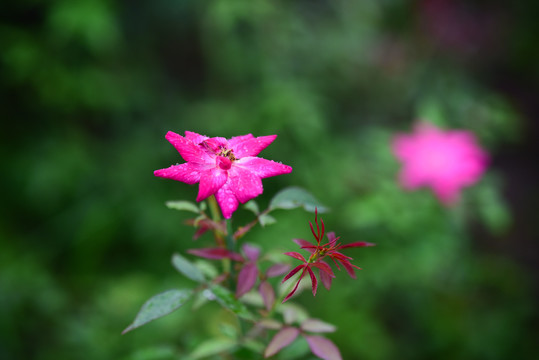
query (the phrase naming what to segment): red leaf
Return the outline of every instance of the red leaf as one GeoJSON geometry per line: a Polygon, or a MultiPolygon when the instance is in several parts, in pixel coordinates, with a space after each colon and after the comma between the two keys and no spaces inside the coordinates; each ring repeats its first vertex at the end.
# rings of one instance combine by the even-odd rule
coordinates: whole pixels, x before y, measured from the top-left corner
{"type": "Polygon", "coordinates": [[[333,271],[329,265],[323,261],[319,260],[312,264],[314,266],[320,269],[322,273],[323,272],[327,274],[327,275],[331,277],[335,277],[333,271]]]}
{"type": "Polygon", "coordinates": [[[260,249],[250,245],[246,243],[246,244],[243,245],[242,249],[248,259],[253,262],[257,261],[260,253],[260,249]]]}
{"type": "Polygon", "coordinates": [[[313,226],[311,222],[309,222],[310,227],[314,237],[317,239],[317,242],[319,245],[320,241],[320,240],[314,230],[313,226]]]}
{"type": "MultiPolygon", "coordinates": [[[[303,278],[305,274],[305,268],[304,268],[302,273],[301,274],[301,275],[292,291],[283,299],[282,303],[286,302],[296,291],[299,285],[299,284],[303,278]]],[[[303,264],[298,267],[305,267],[303,264]]]]}
{"type": "Polygon", "coordinates": [[[330,290],[331,285],[332,281],[332,277],[331,277],[326,273],[322,271],[319,272],[320,279],[322,283],[327,290],[330,290]]]}
{"type": "Polygon", "coordinates": [[[264,353],[264,357],[268,357],[272,356],[276,354],[283,348],[290,344],[296,339],[299,334],[299,330],[296,328],[290,327],[286,327],[277,332],[268,345],[264,353]]]}
{"type": "Polygon", "coordinates": [[[304,257],[300,253],[294,252],[286,252],[284,254],[295,258],[305,263],[306,263],[306,261],[304,257]]]}
{"type": "Polygon", "coordinates": [[[259,288],[259,292],[263,300],[265,306],[268,311],[270,311],[275,301],[275,293],[272,286],[267,281],[263,281],[260,285],[259,288]]]}
{"type": "Polygon", "coordinates": [[[310,267],[306,267],[306,268],[308,271],[311,279],[313,296],[315,296],[317,291],[318,282],[316,277],[310,267]]]}
{"type": "Polygon", "coordinates": [[[266,276],[268,277],[272,277],[279,276],[285,273],[290,269],[290,265],[286,264],[278,263],[279,264],[275,264],[269,268],[266,272],[266,276]]]}
{"type": "Polygon", "coordinates": [[[289,274],[286,275],[283,279],[281,283],[283,283],[289,279],[291,277],[297,273],[298,271],[308,265],[304,264],[300,264],[302,265],[299,265],[292,270],[291,270],[289,274]]]}
{"type": "Polygon", "coordinates": [[[221,259],[228,258],[237,261],[241,261],[244,259],[241,255],[222,248],[202,248],[200,249],[191,249],[186,251],[189,253],[201,257],[211,259],[221,259]]]}
{"type": "Polygon", "coordinates": [[[356,278],[356,274],[355,273],[354,268],[360,269],[360,268],[350,263],[348,260],[344,259],[338,259],[345,268],[348,273],[352,278],[356,278]]]}
{"type": "Polygon", "coordinates": [[[375,246],[375,244],[374,243],[364,242],[355,242],[347,244],[338,247],[341,249],[353,247],[362,247],[371,246],[375,246]]]}
{"type": "Polygon", "coordinates": [[[335,344],[329,340],[325,338],[320,336],[304,335],[304,336],[308,343],[312,353],[317,356],[325,360],[342,360],[342,358],[339,350],[335,344]]]}
{"type": "Polygon", "coordinates": [[[255,263],[249,262],[242,268],[238,276],[237,286],[236,291],[236,297],[238,298],[250,291],[255,284],[258,277],[258,270],[255,263]]]}
{"type": "Polygon", "coordinates": [[[293,239],[293,241],[297,244],[303,249],[311,253],[314,253],[317,247],[318,246],[313,245],[309,242],[303,239],[293,239]]]}

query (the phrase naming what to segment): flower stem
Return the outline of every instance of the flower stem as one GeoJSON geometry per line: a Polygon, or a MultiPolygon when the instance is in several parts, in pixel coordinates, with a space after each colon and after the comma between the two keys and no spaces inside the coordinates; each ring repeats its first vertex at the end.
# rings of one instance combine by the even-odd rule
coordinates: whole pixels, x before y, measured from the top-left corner
{"type": "MultiPolygon", "coordinates": [[[[208,197],[208,202],[212,219],[214,223],[219,224],[221,221],[220,211],[215,197],[214,195],[210,195],[212,196],[208,197]]],[[[223,240],[223,235],[219,230],[215,229],[213,231],[214,237],[216,242],[219,247],[225,247],[224,238],[223,240]]]]}
{"type": "MultiPolygon", "coordinates": [[[[225,238],[226,242],[226,249],[232,252],[237,252],[236,249],[236,243],[233,238],[232,221],[231,219],[227,219],[225,220],[226,226],[226,234],[225,238]]],[[[223,259],[228,261],[228,269],[230,273],[230,277],[232,281],[231,288],[232,291],[235,288],[236,284],[235,278],[236,276],[234,267],[231,263],[231,260],[227,259],[223,259]]]]}

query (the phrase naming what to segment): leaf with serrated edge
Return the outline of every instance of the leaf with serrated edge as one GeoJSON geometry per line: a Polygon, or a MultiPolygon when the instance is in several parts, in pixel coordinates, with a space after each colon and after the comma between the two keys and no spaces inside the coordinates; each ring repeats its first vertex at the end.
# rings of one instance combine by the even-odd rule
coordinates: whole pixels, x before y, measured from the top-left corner
{"type": "Polygon", "coordinates": [[[219,304],[225,308],[231,311],[240,317],[250,320],[254,319],[253,315],[249,311],[245,305],[237,299],[235,298],[234,294],[227,289],[223,287],[217,285],[211,287],[211,291],[214,296],[219,304]]]}
{"type": "Polygon", "coordinates": [[[314,212],[316,207],[319,213],[327,212],[328,208],[324,206],[309,192],[299,187],[288,187],[277,193],[270,202],[270,209],[293,209],[299,207],[303,207],[307,211],[314,212]]]}
{"type": "Polygon", "coordinates": [[[167,201],[165,204],[168,208],[178,210],[188,211],[196,213],[200,213],[200,210],[198,206],[194,203],[188,201],[180,200],[178,201],[167,201]]]}
{"type": "Polygon", "coordinates": [[[197,282],[201,283],[205,281],[204,275],[202,273],[197,267],[185,258],[178,254],[174,254],[172,258],[172,263],[175,268],[181,273],[190,279],[197,282]]]}
{"type": "Polygon", "coordinates": [[[182,306],[191,296],[193,292],[190,290],[184,289],[182,290],[172,289],[156,295],[151,298],[142,306],[133,323],[126,328],[121,334],[124,334],[147,323],[170,313],[182,306]]]}

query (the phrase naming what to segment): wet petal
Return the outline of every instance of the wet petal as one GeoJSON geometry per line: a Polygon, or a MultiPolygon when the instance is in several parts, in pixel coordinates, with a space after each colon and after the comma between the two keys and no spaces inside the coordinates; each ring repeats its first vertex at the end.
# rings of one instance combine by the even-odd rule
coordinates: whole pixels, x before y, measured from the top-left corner
{"type": "Polygon", "coordinates": [[[240,167],[233,166],[229,171],[230,181],[230,186],[235,195],[239,202],[244,203],[260,195],[263,191],[262,183],[260,177],[248,170],[244,169],[240,167]]]}
{"type": "Polygon", "coordinates": [[[182,136],[171,131],[169,131],[165,136],[168,141],[175,147],[185,161],[199,163],[204,163],[212,160],[197,144],[192,141],[182,136]]]}
{"type": "Polygon", "coordinates": [[[232,214],[237,208],[239,203],[234,193],[230,188],[229,181],[227,181],[217,192],[215,195],[218,203],[220,207],[224,218],[229,219],[232,215],[232,214]]]}
{"type": "Polygon", "coordinates": [[[254,173],[261,178],[265,178],[289,173],[293,170],[290,166],[274,161],[256,157],[247,157],[239,160],[235,163],[238,167],[242,167],[247,169],[254,173]]]}
{"type": "Polygon", "coordinates": [[[270,135],[254,138],[248,138],[243,141],[236,140],[233,144],[230,145],[236,157],[240,158],[248,156],[254,156],[258,155],[261,151],[274,141],[277,135],[270,135]]]}
{"type": "Polygon", "coordinates": [[[231,149],[233,149],[239,144],[246,141],[247,140],[253,139],[255,137],[251,134],[248,134],[244,135],[233,137],[229,140],[228,139],[228,144],[231,149]]]}
{"type": "Polygon", "coordinates": [[[227,180],[227,172],[219,168],[213,168],[202,173],[200,179],[199,192],[196,200],[201,201],[209,196],[214,194],[224,185],[227,180]]]}
{"type": "Polygon", "coordinates": [[[203,141],[207,139],[208,139],[208,137],[194,132],[189,131],[185,131],[185,136],[187,139],[192,141],[193,143],[198,145],[199,144],[203,141]]]}
{"type": "Polygon", "coordinates": [[[194,184],[200,181],[201,171],[205,171],[205,167],[198,164],[192,163],[183,163],[185,164],[174,165],[167,168],[154,171],[154,175],[160,177],[174,180],[183,182],[189,184],[194,184]]]}

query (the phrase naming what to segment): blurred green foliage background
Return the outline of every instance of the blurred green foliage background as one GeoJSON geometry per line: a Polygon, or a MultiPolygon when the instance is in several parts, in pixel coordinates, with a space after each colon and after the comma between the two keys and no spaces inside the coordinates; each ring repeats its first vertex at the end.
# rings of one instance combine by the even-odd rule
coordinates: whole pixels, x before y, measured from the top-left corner
{"type": "MultiPolygon", "coordinates": [[[[104,0],[18,0],[0,4],[0,98],[2,174],[2,203],[0,221],[0,359],[179,359],[204,339],[220,334],[219,322],[226,317],[215,304],[207,305],[195,314],[186,308],[126,335],[120,335],[146,299],[158,292],[188,283],[169,265],[172,253],[202,244],[191,241],[194,229],[183,224],[188,215],[165,208],[165,200],[196,198],[197,187],[153,177],[153,171],[182,160],[164,136],[167,131],[194,131],[210,136],[279,134],[277,140],[260,155],[293,166],[293,174],[264,180],[265,192],[257,201],[264,206],[279,189],[291,185],[305,187],[333,210],[323,220],[346,241],[372,241],[378,245],[352,254],[363,269],[356,281],[340,275],[329,293],[322,289],[314,299],[307,293],[297,298],[314,316],[338,325],[338,332],[329,336],[341,349],[344,359],[539,359],[537,302],[538,276],[536,157],[539,69],[537,2],[418,0],[308,0],[282,1],[246,0],[120,1],[104,0]],[[450,209],[442,207],[429,191],[403,192],[396,181],[399,166],[388,148],[394,133],[409,132],[420,117],[448,128],[471,129],[492,155],[492,167],[479,185],[465,190],[461,204],[450,209]]],[[[276,212],[277,224],[250,232],[248,239],[267,249],[296,250],[292,237],[309,238],[308,212],[276,212]]],[[[249,212],[239,209],[237,225],[249,220],[249,212]]]]}

